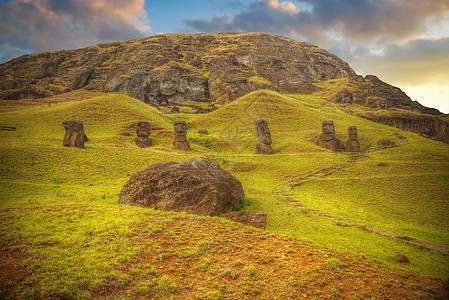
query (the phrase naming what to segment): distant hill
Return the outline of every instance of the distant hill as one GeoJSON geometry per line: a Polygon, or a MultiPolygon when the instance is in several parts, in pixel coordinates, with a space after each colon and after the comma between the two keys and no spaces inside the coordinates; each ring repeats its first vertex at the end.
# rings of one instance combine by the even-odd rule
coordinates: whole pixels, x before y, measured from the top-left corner
{"type": "MultiPolygon", "coordinates": [[[[428,108],[411,99],[401,90],[382,81],[374,76],[359,77],[346,62],[325,50],[311,44],[265,33],[217,33],[213,34],[166,34],[122,42],[107,43],[75,50],[40,53],[22,56],[0,65],[0,99],[21,99],[46,97],[80,89],[108,92],[124,92],[145,103],[173,111],[179,111],[179,107],[188,107],[190,112],[202,113],[209,112],[253,91],[267,89],[283,93],[300,94],[310,94],[329,91],[324,83],[345,78],[346,84],[333,88],[326,100],[343,104],[347,103],[363,105],[375,109],[386,110],[397,109],[433,115],[442,114],[436,109],[428,108]]],[[[401,122],[400,128],[423,134],[428,137],[449,142],[449,124],[428,116],[424,122],[419,118],[416,126],[404,125],[401,118],[382,123],[394,126],[401,122]]],[[[376,122],[380,119],[370,118],[376,122]]]]}
{"type": "MultiPolygon", "coordinates": [[[[255,90],[268,89],[291,93],[309,93],[320,90],[314,83],[331,79],[355,77],[356,73],[347,63],[336,56],[314,45],[266,33],[219,33],[215,34],[165,34],[123,42],[110,43],[74,50],[42,53],[22,56],[0,66],[0,99],[39,98],[78,89],[97,90],[108,92],[128,92],[133,97],[153,105],[160,104],[165,100],[169,103],[192,101],[206,101],[218,105],[228,102],[255,90]]],[[[383,108],[396,107],[437,114],[438,110],[429,110],[415,103],[401,91],[378,80],[376,87],[377,92],[360,97],[362,93],[356,93],[351,97],[356,101],[368,106],[383,108]],[[366,100],[367,96],[376,97],[375,101],[371,99],[366,100]]]]}

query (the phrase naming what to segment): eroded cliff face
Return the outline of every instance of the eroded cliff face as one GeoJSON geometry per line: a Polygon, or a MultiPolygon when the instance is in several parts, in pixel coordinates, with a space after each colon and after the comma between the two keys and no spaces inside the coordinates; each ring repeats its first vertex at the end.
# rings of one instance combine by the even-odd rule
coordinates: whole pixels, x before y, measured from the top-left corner
{"type": "Polygon", "coordinates": [[[109,92],[128,92],[133,97],[152,105],[191,101],[200,101],[212,102],[219,105],[226,103],[255,90],[268,89],[285,92],[298,93],[310,90],[309,82],[354,76],[356,75],[347,63],[330,53],[313,45],[270,34],[260,33],[221,33],[217,34],[165,34],[124,42],[108,43],[76,50],[51,52],[22,56],[0,66],[0,99],[40,98],[77,89],[98,90],[109,92]]]}
{"type": "Polygon", "coordinates": [[[391,111],[393,112],[375,114],[375,113],[360,114],[360,116],[369,120],[387,125],[407,131],[417,133],[425,137],[448,143],[449,143],[449,123],[437,117],[429,115],[404,112],[399,112],[391,111]]]}
{"type": "Polygon", "coordinates": [[[348,81],[329,95],[329,100],[338,103],[353,103],[372,108],[383,109],[393,109],[395,108],[410,111],[414,111],[427,114],[437,115],[441,113],[437,109],[425,107],[417,102],[412,100],[400,89],[382,81],[374,75],[368,75],[364,77],[360,76],[350,77],[348,81]]]}

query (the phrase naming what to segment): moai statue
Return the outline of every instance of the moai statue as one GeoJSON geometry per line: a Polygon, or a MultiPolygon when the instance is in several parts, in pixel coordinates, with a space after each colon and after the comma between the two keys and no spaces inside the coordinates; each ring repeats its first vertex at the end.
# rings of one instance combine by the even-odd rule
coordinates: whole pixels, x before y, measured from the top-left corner
{"type": "Polygon", "coordinates": [[[136,127],[136,131],[137,137],[135,140],[136,145],[142,148],[149,147],[152,145],[152,141],[149,137],[151,130],[151,126],[150,122],[142,121],[137,123],[136,127]]]}
{"type": "Polygon", "coordinates": [[[338,139],[335,135],[334,121],[328,120],[322,122],[322,133],[319,140],[319,144],[324,148],[331,150],[338,150],[340,143],[338,139]]]}
{"type": "Polygon", "coordinates": [[[349,126],[348,129],[348,135],[349,139],[347,142],[346,147],[346,151],[351,152],[359,152],[360,148],[360,143],[358,140],[357,127],[355,126],[349,126]]]}
{"type": "Polygon", "coordinates": [[[256,153],[259,154],[272,154],[273,152],[271,145],[272,143],[271,134],[266,120],[262,118],[259,118],[255,120],[255,124],[259,142],[256,147],[256,153]]]}
{"type": "Polygon", "coordinates": [[[70,120],[62,122],[64,127],[66,132],[63,141],[63,145],[69,147],[85,148],[84,147],[84,143],[87,139],[87,138],[84,133],[84,129],[83,122],[79,120],[70,120]]]}
{"type": "Polygon", "coordinates": [[[176,149],[183,150],[190,150],[190,146],[188,141],[187,140],[186,136],[187,132],[187,126],[185,121],[182,121],[178,120],[174,122],[174,129],[175,139],[173,143],[173,144],[176,149]]]}

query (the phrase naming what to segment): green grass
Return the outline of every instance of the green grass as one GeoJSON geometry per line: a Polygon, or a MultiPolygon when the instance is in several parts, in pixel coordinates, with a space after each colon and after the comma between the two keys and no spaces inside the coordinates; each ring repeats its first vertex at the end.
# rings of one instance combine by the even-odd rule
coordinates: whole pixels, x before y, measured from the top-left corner
{"type": "MultiPolygon", "coordinates": [[[[346,108],[318,99],[312,95],[282,95],[269,91],[259,90],[209,114],[162,114],[155,109],[125,95],[118,94],[64,95],[50,107],[46,102],[0,109],[1,126],[15,126],[17,131],[0,131],[0,236],[27,254],[23,264],[33,274],[23,286],[23,292],[32,293],[36,287],[42,295],[52,296],[53,292],[63,293],[67,289],[82,298],[100,290],[123,287],[143,270],[129,272],[121,268],[147,245],[139,236],[161,231],[179,216],[175,214],[117,205],[121,187],[131,175],[155,163],[205,157],[229,171],[242,182],[246,196],[240,209],[254,211],[262,210],[268,214],[267,228],[269,232],[299,239],[355,256],[363,255],[382,264],[445,279],[449,278],[449,258],[436,250],[424,250],[400,240],[366,231],[356,226],[346,227],[337,226],[336,218],[417,238],[449,247],[449,145],[423,138],[415,134],[365,120],[347,113],[346,108]],[[377,139],[388,138],[398,142],[398,134],[405,136],[407,143],[393,148],[363,152],[360,159],[328,176],[310,180],[290,190],[285,186],[318,171],[347,163],[354,155],[333,152],[320,148],[311,140],[321,131],[321,121],[330,119],[334,121],[337,134],[343,141],[347,135],[347,126],[357,125],[362,150],[377,146],[377,139]],[[62,122],[69,119],[82,119],[88,139],[85,150],[62,147],[64,132],[62,122]],[[266,118],[272,135],[274,155],[255,155],[257,138],[253,121],[258,118],[266,118]],[[173,148],[173,120],[185,120],[188,125],[188,137],[193,151],[180,151],[173,148]],[[150,121],[152,128],[153,147],[141,149],[134,144],[135,124],[139,121],[150,121]],[[400,265],[393,260],[397,253],[408,255],[412,264],[400,265]],[[297,202],[328,215],[326,216],[305,209],[297,202]],[[209,130],[207,136],[196,134],[202,128],[209,130]],[[387,166],[377,166],[382,161],[387,166]]],[[[167,276],[142,281],[139,290],[142,295],[158,291],[172,296],[179,287],[167,276]]],[[[259,266],[252,266],[247,269],[250,278],[257,275],[259,266]]],[[[199,291],[197,295],[207,295],[208,291],[199,291]]],[[[192,247],[187,253],[195,253],[192,247]]]]}

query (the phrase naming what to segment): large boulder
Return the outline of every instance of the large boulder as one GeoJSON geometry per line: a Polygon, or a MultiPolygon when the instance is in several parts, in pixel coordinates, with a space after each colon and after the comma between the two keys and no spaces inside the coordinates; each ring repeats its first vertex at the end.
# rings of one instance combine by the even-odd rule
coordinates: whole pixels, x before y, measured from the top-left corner
{"type": "Polygon", "coordinates": [[[189,161],[181,161],[161,163],[153,165],[142,171],[135,174],[126,182],[121,191],[119,198],[119,203],[151,208],[159,210],[184,212],[201,215],[216,216],[230,212],[234,206],[238,204],[241,198],[245,196],[241,182],[226,171],[222,170],[219,166],[208,161],[202,158],[195,158],[189,161]]]}

